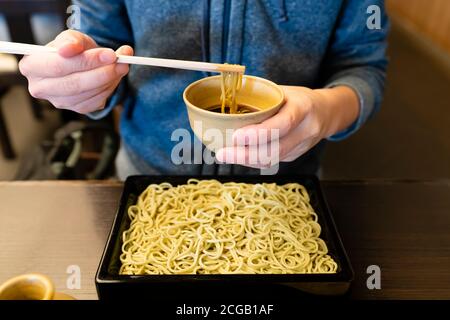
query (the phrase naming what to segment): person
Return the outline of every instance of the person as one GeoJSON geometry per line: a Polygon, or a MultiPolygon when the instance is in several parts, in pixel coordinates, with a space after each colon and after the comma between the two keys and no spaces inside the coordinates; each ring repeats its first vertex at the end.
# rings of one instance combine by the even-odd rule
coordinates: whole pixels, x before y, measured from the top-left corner
{"type": "Polygon", "coordinates": [[[166,1],[162,0],[99,0],[95,1],[73,1],[81,9],[80,30],[65,30],[47,45],[58,48],[58,53],[42,53],[26,56],[19,62],[20,72],[28,78],[30,94],[34,97],[48,100],[57,108],[69,109],[96,119],[104,118],[118,103],[123,106],[120,125],[122,143],[116,162],[118,174],[122,179],[131,174],[255,174],[258,166],[248,162],[249,156],[269,141],[258,141],[249,145],[244,138],[251,131],[279,129],[279,173],[314,173],[318,171],[321,152],[326,142],[344,139],[354,133],[379,109],[383,93],[386,64],[386,37],[389,25],[382,0],[325,0],[321,1],[285,0],[166,1]],[[171,160],[171,150],[177,142],[171,140],[171,133],[178,128],[189,128],[187,113],[182,98],[182,92],[187,85],[207,75],[201,72],[122,64],[117,63],[115,53],[119,54],[246,65],[246,74],[263,77],[282,85],[285,95],[285,103],[277,114],[262,123],[240,129],[234,134],[244,143],[216,151],[218,165],[190,164],[175,165],[171,160]],[[367,24],[369,5],[379,7],[380,28],[370,29],[367,24]]]}

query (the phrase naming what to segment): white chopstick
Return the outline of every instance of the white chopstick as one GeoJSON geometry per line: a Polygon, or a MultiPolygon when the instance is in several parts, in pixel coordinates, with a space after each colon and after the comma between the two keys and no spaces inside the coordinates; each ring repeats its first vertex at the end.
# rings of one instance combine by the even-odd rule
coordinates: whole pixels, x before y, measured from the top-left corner
{"type": "MultiPolygon", "coordinates": [[[[245,66],[228,64],[219,64],[203,62],[180,60],[132,56],[118,55],[117,63],[135,64],[142,65],[154,66],[172,68],[189,70],[211,72],[232,72],[245,73],[245,66]]],[[[36,53],[45,53],[51,52],[56,53],[57,49],[53,47],[42,46],[4,41],[0,41],[0,53],[4,53],[24,55],[30,55],[36,53]]]]}

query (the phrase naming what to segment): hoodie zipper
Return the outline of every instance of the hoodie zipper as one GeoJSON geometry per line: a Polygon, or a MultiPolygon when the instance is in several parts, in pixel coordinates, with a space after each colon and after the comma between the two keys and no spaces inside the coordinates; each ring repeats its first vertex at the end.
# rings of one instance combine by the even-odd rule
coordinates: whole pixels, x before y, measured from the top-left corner
{"type": "Polygon", "coordinates": [[[222,62],[227,62],[227,51],[229,32],[230,19],[231,5],[231,0],[225,0],[224,7],[223,24],[222,45],[222,62]]]}

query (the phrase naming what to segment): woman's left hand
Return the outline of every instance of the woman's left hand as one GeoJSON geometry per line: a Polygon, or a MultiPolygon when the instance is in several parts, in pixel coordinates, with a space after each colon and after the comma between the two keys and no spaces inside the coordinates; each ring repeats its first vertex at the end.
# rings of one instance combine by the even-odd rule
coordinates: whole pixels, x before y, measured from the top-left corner
{"type": "Polygon", "coordinates": [[[261,123],[244,127],[235,131],[233,135],[234,146],[221,149],[216,152],[216,158],[219,162],[237,164],[257,168],[267,168],[282,162],[290,162],[301,156],[320,141],[350,126],[357,118],[359,111],[359,103],[357,95],[349,86],[338,86],[333,88],[313,90],[305,87],[291,86],[281,86],[285,94],[285,103],[277,114],[261,123]]]}

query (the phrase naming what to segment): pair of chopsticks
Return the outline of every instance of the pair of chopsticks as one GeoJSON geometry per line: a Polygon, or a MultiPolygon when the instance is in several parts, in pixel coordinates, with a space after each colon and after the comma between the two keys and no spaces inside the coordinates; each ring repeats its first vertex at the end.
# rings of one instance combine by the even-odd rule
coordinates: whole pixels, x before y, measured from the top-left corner
{"type": "MultiPolygon", "coordinates": [[[[117,55],[117,63],[144,65],[162,67],[208,72],[235,72],[243,74],[246,66],[226,64],[219,64],[203,62],[180,60],[155,58],[134,56],[117,55]]],[[[4,53],[24,55],[30,55],[36,53],[48,53],[50,52],[57,53],[57,48],[35,45],[11,42],[4,41],[0,41],[0,53],[4,53]]]]}

